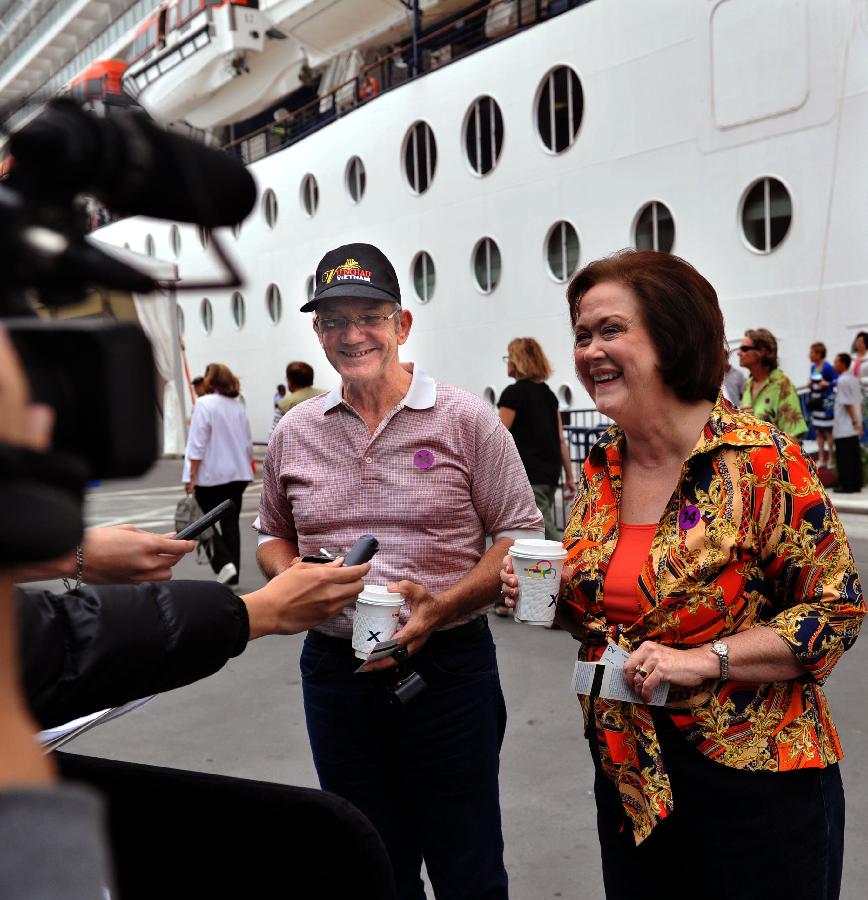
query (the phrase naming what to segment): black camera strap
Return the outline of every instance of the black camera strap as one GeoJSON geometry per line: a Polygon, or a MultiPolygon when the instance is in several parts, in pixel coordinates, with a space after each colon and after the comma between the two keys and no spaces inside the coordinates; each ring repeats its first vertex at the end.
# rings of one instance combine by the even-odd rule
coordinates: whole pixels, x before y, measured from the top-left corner
{"type": "Polygon", "coordinates": [[[69,553],[80,543],[82,535],[82,505],[86,478],[84,466],[70,456],[54,452],[41,452],[0,441],[0,490],[3,500],[3,509],[0,518],[0,565],[18,564],[53,559],[69,553]]]}

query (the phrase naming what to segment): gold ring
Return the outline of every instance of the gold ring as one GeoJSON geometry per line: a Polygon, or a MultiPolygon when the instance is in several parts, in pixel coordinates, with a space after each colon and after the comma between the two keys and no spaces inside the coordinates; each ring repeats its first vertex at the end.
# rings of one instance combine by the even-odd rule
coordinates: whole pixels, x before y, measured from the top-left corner
{"type": "Polygon", "coordinates": [[[647,677],[648,673],[646,669],[641,666],[636,666],[636,674],[643,678],[643,679],[647,677]]]}

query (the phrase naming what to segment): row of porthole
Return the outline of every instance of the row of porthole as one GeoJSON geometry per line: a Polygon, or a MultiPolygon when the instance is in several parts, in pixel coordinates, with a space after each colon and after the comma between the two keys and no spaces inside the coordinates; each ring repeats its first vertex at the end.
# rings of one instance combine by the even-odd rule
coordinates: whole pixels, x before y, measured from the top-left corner
{"type": "MultiPolygon", "coordinates": [[[[792,218],[792,202],[789,192],[782,182],[772,177],[763,177],[753,182],[742,197],[740,213],[743,235],[750,248],[758,253],[767,254],[776,248],[787,234],[792,218]]],[[[651,201],[639,211],[633,227],[633,240],[637,248],[671,252],[675,239],[675,223],[670,210],[660,201],[651,201]]],[[[276,222],[277,199],[273,191],[268,189],[263,198],[267,222],[271,228],[276,222]]],[[[557,223],[550,232],[547,241],[551,238],[554,228],[560,226],[572,230],[573,238],[569,237],[565,229],[560,239],[565,242],[573,241],[576,255],[578,240],[570,223],[557,223]]],[[[180,233],[176,225],[172,225],[170,231],[170,246],[177,257],[180,253],[180,233]]],[[[566,280],[576,267],[560,268],[550,263],[551,274],[559,281],[566,280]]],[[[208,247],[209,233],[207,229],[197,226],[200,241],[203,247],[208,247]]],[[[145,253],[154,256],[154,239],[149,234],[145,240],[145,253]]],[[[573,249],[565,246],[563,253],[573,255],[573,249]]],[[[235,226],[236,238],[240,233],[240,226],[235,226]]],[[[551,262],[552,252],[551,247],[547,254],[551,262]]]]}
{"type": "MultiPolygon", "coordinates": [[[[767,253],[777,246],[787,233],[791,218],[791,202],[785,187],[775,179],[766,178],[754,183],[747,192],[743,202],[742,217],[745,237],[756,251],[767,253]]],[[[578,269],[580,254],[579,238],[573,224],[561,219],[550,228],[545,240],[545,254],[550,276],[559,283],[565,283],[578,269]]],[[[665,205],[653,200],[640,210],[634,226],[634,243],[637,248],[670,252],[674,244],[675,228],[671,213],[665,205]]],[[[499,247],[492,238],[484,237],[477,242],[472,253],[472,268],[478,289],[486,294],[491,293],[499,283],[502,265],[499,247]]],[[[425,304],[433,297],[436,275],[435,263],[429,253],[421,251],[412,259],[410,275],[417,300],[425,304]]],[[[266,309],[271,322],[276,324],[282,315],[282,299],[278,287],[272,283],[266,290],[266,309]]],[[[235,292],[232,297],[233,320],[239,330],[243,327],[246,313],[244,299],[240,292],[235,292]]],[[[204,299],[200,318],[207,334],[213,326],[213,313],[210,302],[204,299]]],[[[145,240],[145,253],[154,256],[154,239],[148,234],[145,240]]],[[[311,275],[306,281],[306,298],[313,297],[314,279],[311,275]]],[[[174,247],[180,239],[177,227],[173,225],[169,238],[174,247]]]]}
{"type": "MultiPolygon", "coordinates": [[[[538,130],[546,150],[557,155],[573,145],[583,113],[583,96],[581,84],[575,72],[569,66],[558,66],[545,76],[538,89],[536,102],[538,130]]],[[[504,132],[503,117],[498,103],[491,96],[482,96],[473,101],[464,118],[464,137],[465,149],[472,172],[481,177],[494,169],[502,151],[504,132]]],[[[410,126],[403,141],[402,154],[407,182],[415,194],[423,194],[433,181],[437,156],[436,139],[429,124],[420,120],[410,126]]],[[[352,156],[345,169],[344,180],[347,191],[353,203],[360,203],[366,189],[366,172],[363,161],[357,156],[352,156]]],[[[315,216],[319,202],[319,187],[315,176],[309,172],[302,178],[299,195],[302,208],[308,217],[315,216]]],[[[272,229],[277,222],[278,207],[276,193],[270,188],[263,193],[261,205],[266,224],[272,229]]],[[[208,237],[206,229],[199,229],[200,242],[207,247],[208,237]]],[[[173,240],[174,253],[179,254],[179,235],[173,240]]],[[[238,238],[241,225],[232,229],[238,238]]]]}
{"type": "MultiPolygon", "coordinates": [[[[767,253],[783,240],[790,225],[791,207],[788,193],[780,182],[767,178],[753,184],[746,194],[742,214],[746,238],[757,251],[767,253]]],[[[550,228],[545,240],[545,253],[550,277],[560,283],[566,282],[578,270],[580,254],[579,238],[573,224],[561,219],[550,228]]],[[[653,200],[639,211],[634,228],[634,241],[637,248],[670,252],[674,244],[675,228],[671,213],[665,205],[653,200]]],[[[491,237],[484,237],[475,244],[471,259],[476,286],[484,295],[493,292],[499,283],[502,269],[502,257],[497,243],[491,237]]],[[[422,250],[414,256],[409,270],[417,301],[425,304],[433,297],[436,278],[436,268],[430,253],[422,250]]],[[[272,323],[276,325],[282,314],[282,299],[277,285],[271,283],[266,290],[266,311],[272,323]]],[[[246,308],[242,294],[236,290],[231,297],[230,306],[234,323],[239,330],[244,327],[246,308]]],[[[206,335],[213,329],[213,309],[207,298],[202,301],[200,316],[206,335]]],[[[310,275],[306,282],[306,299],[312,299],[315,279],[310,275]]],[[[146,239],[146,252],[153,256],[153,238],[149,234],[146,239]]]]}

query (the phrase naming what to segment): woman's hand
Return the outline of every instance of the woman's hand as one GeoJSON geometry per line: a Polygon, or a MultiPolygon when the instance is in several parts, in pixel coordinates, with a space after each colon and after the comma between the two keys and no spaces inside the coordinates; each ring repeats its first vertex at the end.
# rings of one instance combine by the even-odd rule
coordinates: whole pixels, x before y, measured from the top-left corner
{"type": "Polygon", "coordinates": [[[625,679],[646,702],[650,701],[656,687],[662,682],[685,687],[699,686],[703,681],[718,678],[720,670],[719,658],[706,646],[681,650],[650,641],[645,641],[629,657],[624,666],[625,679]]]}

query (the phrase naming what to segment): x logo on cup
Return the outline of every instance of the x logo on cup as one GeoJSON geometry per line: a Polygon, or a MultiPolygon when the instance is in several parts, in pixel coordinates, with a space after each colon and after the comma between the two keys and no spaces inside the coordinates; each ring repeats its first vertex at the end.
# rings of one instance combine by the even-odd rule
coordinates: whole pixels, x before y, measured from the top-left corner
{"type": "Polygon", "coordinates": [[[366,641],[374,641],[375,643],[379,641],[379,637],[381,632],[376,632],[369,630],[369,637],[366,641]]]}

